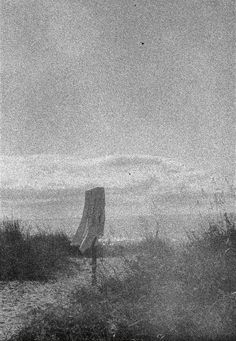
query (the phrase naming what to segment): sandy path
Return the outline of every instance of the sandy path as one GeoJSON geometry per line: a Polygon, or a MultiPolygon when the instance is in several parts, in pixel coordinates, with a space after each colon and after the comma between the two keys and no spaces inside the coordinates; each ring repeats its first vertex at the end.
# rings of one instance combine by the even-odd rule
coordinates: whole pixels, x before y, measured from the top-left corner
{"type": "MultiPolygon", "coordinates": [[[[61,305],[67,305],[69,301],[69,297],[72,291],[77,287],[85,286],[91,284],[91,272],[88,260],[86,261],[79,261],[81,265],[80,271],[78,268],[74,275],[69,277],[62,277],[57,280],[46,283],[32,282],[22,282],[22,283],[15,281],[7,283],[0,283],[0,341],[8,337],[9,337],[23,325],[25,319],[29,319],[31,310],[38,308],[46,309],[50,306],[61,305]]],[[[123,272],[121,265],[121,262],[116,259],[108,259],[98,263],[98,270],[104,270],[104,268],[111,273],[113,268],[116,268],[118,272],[123,272]]]]}

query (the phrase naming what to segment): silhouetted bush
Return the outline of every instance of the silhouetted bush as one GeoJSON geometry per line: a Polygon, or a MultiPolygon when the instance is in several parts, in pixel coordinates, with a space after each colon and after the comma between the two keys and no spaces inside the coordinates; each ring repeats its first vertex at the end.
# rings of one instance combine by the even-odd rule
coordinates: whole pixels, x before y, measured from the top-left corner
{"type": "Polygon", "coordinates": [[[50,233],[42,232],[31,235],[29,231],[25,231],[18,220],[4,220],[0,226],[0,280],[4,281],[13,280],[46,280],[50,278],[58,271],[65,267],[71,250],[70,242],[67,236],[62,233],[50,233]]]}

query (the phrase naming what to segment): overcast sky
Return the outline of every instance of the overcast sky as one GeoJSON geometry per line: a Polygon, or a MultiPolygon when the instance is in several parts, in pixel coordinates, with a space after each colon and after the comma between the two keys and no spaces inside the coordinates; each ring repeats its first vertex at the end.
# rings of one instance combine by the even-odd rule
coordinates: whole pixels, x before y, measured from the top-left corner
{"type": "MultiPolygon", "coordinates": [[[[234,37],[233,33],[234,1],[226,0],[92,0],[81,1],[77,0],[4,0],[2,6],[4,21],[3,27],[2,90],[3,101],[1,119],[1,152],[6,170],[2,183],[3,188],[22,187],[33,186],[29,179],[30,167],[34,162],[30,155],[41,155],[38,170],[44,187],[63,182],[65,187],[80,187],[84,184],[107,184],[113,181],[117,188],[123,186],[123,174],[132,173],[136,185],[146,170],[150,158],[172,159],[199,174],[213,172],[226,175],[233,174],[235,158],[235,140],[233,102],[234,95],[233,58],[234,37]],[[66,171],[63,180],[51,167],[51,181],[41,170],[56,162],[65,162],[69,170],[76,160],[89,159],[88,164],[95,158],[112,157],[119,160],[122,155],[128,160],[134,156],[141,157],[144,169],[138,171],[134,164],[120,173],[119,165],[113,165],[113,178],[101,167],[100,179],[92,169],[90,178],[82,176],[80,165],[76,166],[76,176],[66,171]],[[20,163],[19,175],[14,169],[14,179],[9,167],[20,163]],[[65,161],[69,155],[72,161],[65,161]]],[[[154,170],[148,169],[152,179],[154,170]]],[[[160,183],[164,178],[158,177],[160,183]]]]}

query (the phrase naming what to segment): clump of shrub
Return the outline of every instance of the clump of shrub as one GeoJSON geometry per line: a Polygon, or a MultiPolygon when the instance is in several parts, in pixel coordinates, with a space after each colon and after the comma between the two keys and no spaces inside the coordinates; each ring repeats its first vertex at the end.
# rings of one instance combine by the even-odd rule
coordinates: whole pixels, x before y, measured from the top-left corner
{"type": "Polygon", "coordinates": [[[4,281],[15,280],[46,280],[53,277],[56,272],[65,268],[71,249],[70,242],[67,236],[61,232],[55,233],[40,232],[31,235],[30,232],[25,230],[19,220],[5,220],[1,222],[0,229],[0,280],[4,281]]]}
{"type": "Polygon", "coordinates": [[[12,336],[9,340],[28,341],[38,341],[55,340],[59,341],[70,340],[95,340],[105,340],[108,333],[107,324],[103,315],[99,315],[91,312],[87,313],[82,313],[78,307],[70,307],[70,310],[61,308],[45,311],[42,318],[40,318],[36,315],[32,320],[30,325],[26,326],[19,332],[17,336],[12,336]]]}
{"type": "MultiPolygon", "coordinates": [[[[187,283],[198,283],[198,287],[202,289],[201,299],[208,292],[210,293],[213,300],[216,294],[221,291],[228,292],[232,292],[236,290],[236,230],[234,218],[229,219],[227,214],[225,213],[222,220],[215,222],[210,222],[208,231],[204,231],[200,234],[190,234],[188,243],[185,246],[183,250],[183,256],[181,259],[184,263],[182,267],[188,275],[187,283]]],[[[205,299],[210,300],[209,296],[205,299]]]]}
{"type": "Polygon", "coordinates": [[[53,340],[62,341],[66,340],[81,341],[127,341],[131,340],[140,341],[148,341],[169,340],[169,338],[163,338],[163,335],[158,335],[157,330],[150,324],[128,325],[127,321],[114,323],[112,316],[107,314],[100,310],[90,309],[87,311],[83,311],[78,307],[71,307],[64,310],[62,308],[58,308],[45,312],[42,318],[36,317],[32,320],[30,325],[24,327],[18,334],[11,337],[8,341],[44,341],[53,340]]]}
{"type": "Polygon", "coordinates": [[[236,251],[233,239],[235,228],[233,221],[230,223],[220,221],[209,225],[209,230],[203,232],[197,235],[190,235],[188,243],[183,245],[180,249],[176,249],[175,255],[175,259],[170,270],[170,276],[168,280],[160,281],[159,274],[152,282],[150,286],[152,292],[150,296],[153,306],[151,310],[150,316],[156,325],[161,324],[172,335],[191,340],[199,339],[208,340],[233,340],[236,336],[236,317],[235,313],[236,309],[236,251]],[[230,253],[226,252],[230,249],[230,253]]]}

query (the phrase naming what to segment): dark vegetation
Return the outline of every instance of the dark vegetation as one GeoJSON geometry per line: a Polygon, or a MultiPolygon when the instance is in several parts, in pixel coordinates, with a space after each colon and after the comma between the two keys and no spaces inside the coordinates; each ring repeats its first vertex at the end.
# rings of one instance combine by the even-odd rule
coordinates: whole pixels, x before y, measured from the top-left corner
{"type": "Polygon", "coordinates": [[[69,255],[74,252],[70,245],[70,241],[66,234],[58,232],[59,233],[49,233],[42,231],[32,235],[20,222],[19,220],[3,220],[0,225],[0,281],[23,280],[40,280],[44,281],[52,278],[59,271],[67,267],[69,255]]]}
{"type": "Polygon", "coordinates": [[[105,253],[120,256],[120,262],[124,262],[126,270],[122,276],[115,273],[108,273],[100,269],[98,287],[88,287],[80,289],[73,293],[69,308],[52,308],[46,312],[36,313],[32,321],[27,325],[16,335],[12,337],[10,341],[63,340],[73,341],[94,340],[131,340],[142,341],[149,340],[232,340],[236,339],[236,242],[235,225],[226,215],[223,222],[211,223],[209,229],[199,235],[190,234],[188,243],[181,246],[172,245],[156,237],[149,236],[138,244],[132,244],[131,250],[125,246],[114,248],[112,254],[111,245],[105,248],[105,253]]]}

